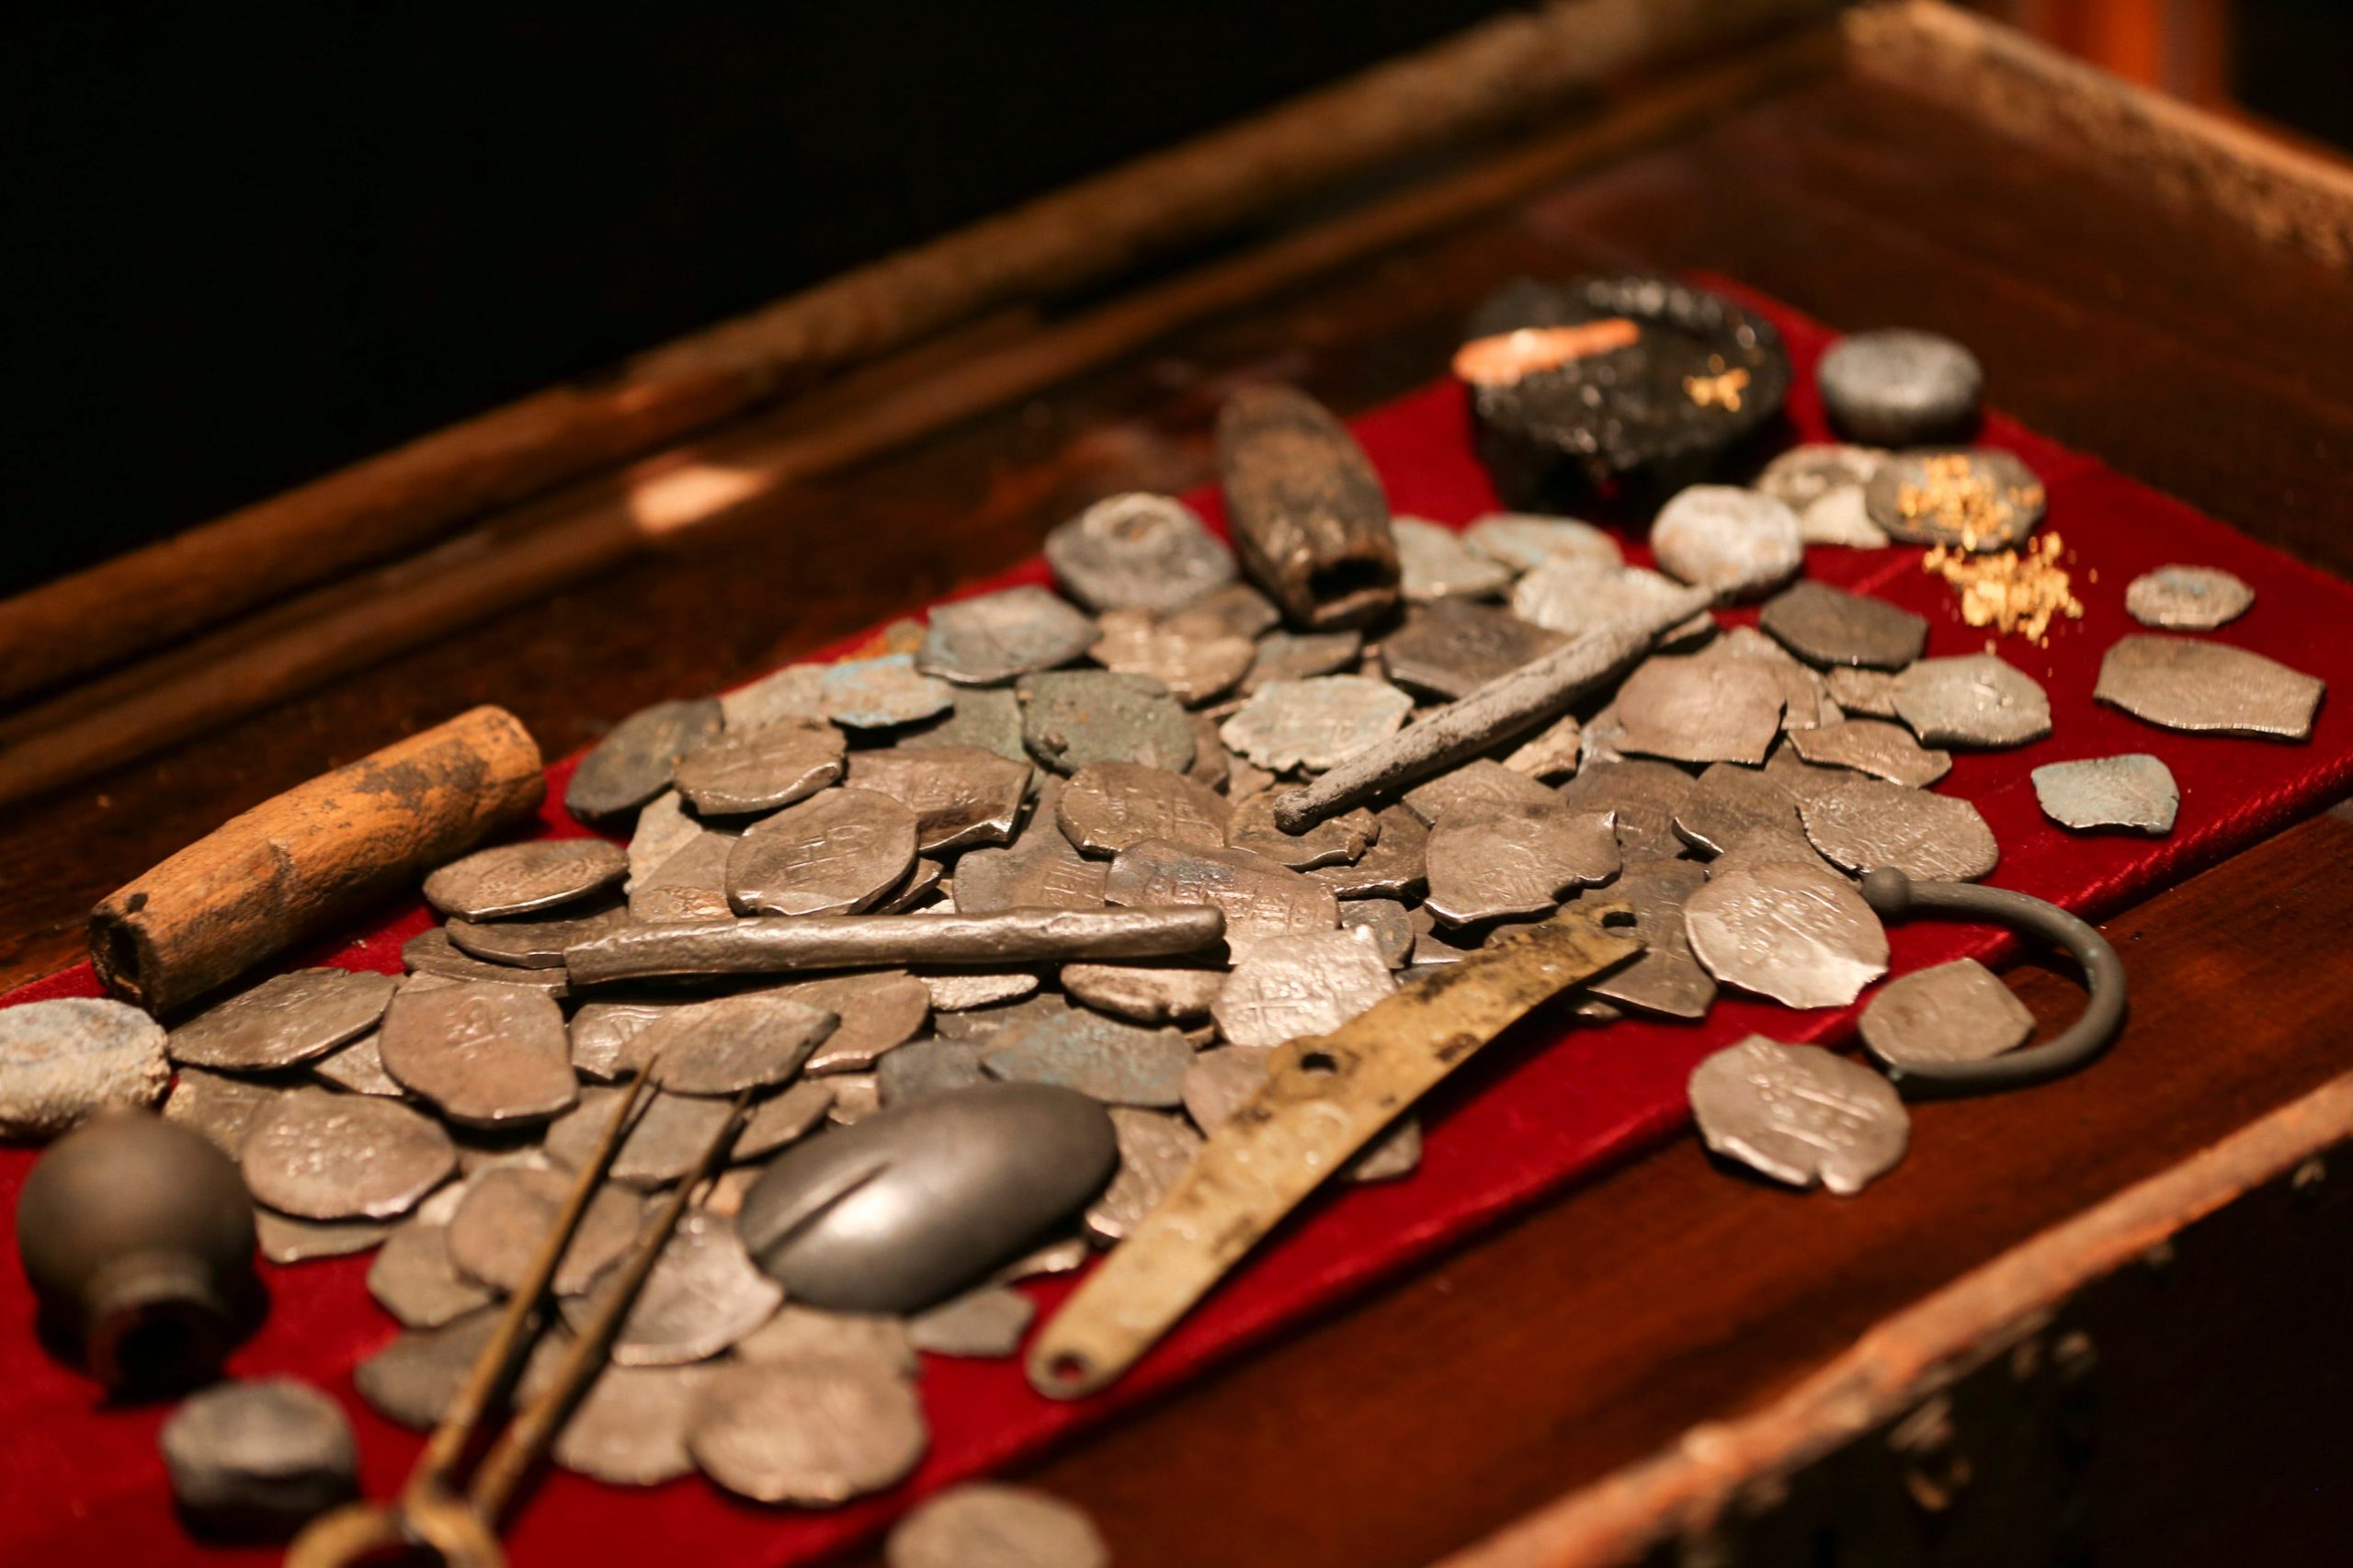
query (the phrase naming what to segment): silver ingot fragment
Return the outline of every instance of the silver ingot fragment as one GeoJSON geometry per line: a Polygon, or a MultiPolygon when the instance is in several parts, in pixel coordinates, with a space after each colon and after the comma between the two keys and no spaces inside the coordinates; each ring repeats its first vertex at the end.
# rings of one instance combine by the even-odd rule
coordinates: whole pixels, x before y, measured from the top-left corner
{"type": "Polygon", "coordinates": [[[1735,486],[1702,484],[1687,487],[1666,502],[1651,527],[1650,539],[1659,567],[1680,581],[1711,589],[1722,600],[1757,597],[1791,578],[1802,564],[1802,545],[1798,518],[1788,506],[1766,494],[1735,486]]]}
{"type": "Polygon", "coordinates": [[[2034,769],[2031,776],[2039,802],[2046,815],[2063,826],[2079,830],[2114,828],[2162,836],[2171,832],[2179,806],[2179,790],[2163,760],[2147,754],[2128,755],[2048,765],[2034,769]]]}
{"type": "Polygon", "coordinates": [[[288,1377],[220,1383],[191,1397],[164,1424],[157,1439],[178,1508],[206,1529],[236,1536],[287,1534],[313,1517],[358,1494],[357,1443],[341,1406],[321,1391],[288,1377]]]}
{"type": "Polygon", "coordinates": [[[629,869],[623,849],[601,839],[583,838],[506,845],[473,852],[427,875],[422,888],[428,902],[443,915],[484,920],[534,913],[569,903],[620,882],[629,869]]]}
{"type": "MultiPolygon", "coordinates": [[[[568,964],[585,984],[672,974],[769,973],[923,963],[1009,963],[1173,956],[1211,949],[1224,932],[1224,917],[1215,909],[1148,908],[1094,913],[1029,908],[995,915],[919,915],[855,917],[789,917],[641,926],[571,949],[568,964]]],[[[1166,897],[1134,903],[1205,903],[1209,899],[1166,897]]]]}
{"type": "Polygon", "coordinates": [[[1686,902],[1686,927],[1693,952],[1719,981],[1799,1008],[1842,1006],[1853,1001],[1866,984],[1886,972],[1890,948],[1880,920],[1852,884],[1825,866],[1735,854],[1718,862],[1706,884],[1686,902]]]}
{"type": "Polygon", "coordinates": [[[100,1110],[113,1107],[146,1108],[162,1097],[173,1074],[165,1056],[166,1032],[143,1011],[116,1000],[64,998],[23,1004],[0,1011],[0,1137],[46,1139],[72,1129],[100,1110]]]}
{"type": "Polygon", "coordinates": [[[1023,674],[1063,665],[1079,656],[1096,642],[1100,631],[1090,618],[1045,588],[1026,585],[936,606],[929,613],[927,632],[915,663],[917,670],[963,685],[985,686],[1002,685],[1023,674]]]}
{"type": "Polygon", "coordinates": [[[2245,650],[2202,640],[2134,634],[2121,639],[2104,656],[2094,698],[2153,724],[2186,732],[2303,741],[2308,739],[2325,687],[2321,680],[2245,650]]]}
{"type": "Polygon", "coordinates": [[[1045,539],[1045,554],[1063,589],[1081,604],[1094,610],[1140,610],[1162,614],[1176,609],[1233,581],[1236,568],[1231,552],[1211,534],[1190,509],[1173,497],[1140,492],[1109,496],[1054,528],[1045,539]]]}
{"type": "Polygon", "coordinates": [[[2002,1054],[2024,1043],[2033,1030],[2034,1017],[2014,993],[1977,960],[1965,959],[1922,970],[1890,982],[1872,999],[1860,1016],[1859,1029],[1866,1045],[1879,1060],[1898,1066],[1918,1062],[1978,1061],[2002,1054]]]}
{"type": "Polygon", "coordinates": [[[1702,1138],[1711,1151],[1775,1179],[1803,1189],[1819,1184],[1835,1194],[1852,1195],[1899,1163],[1908,1142],[1908,1114],[1892,1085],[1871,1070],[1815,1046],[1791,1046],[1756,1035],[1709,1057],[1694,1070],[1689,1082],[1689,1098],[1702,1138]]]}
{"type": "Polygon", "coordinates": [[[2133,579],[2126,590],[2125,608],[2133,619],[2144,625],[2169,630],[2213,630],[2236,619],[2249,608],[2255,597],[2253,589],[2236,575],[2218,568],[2176,564],[2160,567],[2133,579]]]}
{"type": "Polygon", "coordinates": [[[1989,874],[1998,861],[1999,849],[1989,826],[1971,801],[1868,778],[1860,779],[1803,801],[1799,807],[1808,838],[1828,859],[1858,874],[1890,866],[1917,880],[1972,881],[1989,874]]]}
{"type": "Polygon", "coordinates": [[[1983,653],[1956,657],[1922,659],[1897,675],[1893,694],[1897,713],[1925,745],[1996,748],[2023,744],[2047,736],[2052,728],[2048,697],[2033,679],[1993,653],[1983,653]]]}

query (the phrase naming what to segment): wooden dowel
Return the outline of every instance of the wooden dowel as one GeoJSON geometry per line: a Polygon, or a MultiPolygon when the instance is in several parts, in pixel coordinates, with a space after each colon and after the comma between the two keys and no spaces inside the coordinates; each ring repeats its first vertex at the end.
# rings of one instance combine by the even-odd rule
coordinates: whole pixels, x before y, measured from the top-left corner
{"type": "Polygon", "coordinates": [[[1606,76],[1827,8],[1833,0],[1556,0],[1538,10],[1488,21],[1446,42],[849,273],[760,311],[635,357],[612,376],[544,391],[92,569],[0,603],[0,703],[119,662],[303,587],[414,548],[472,518],[707,428],[834,371],[1004,305],[1097,282],[1174,248],[1216,236],[1335,182],[1538,114],[1606,76]]]}

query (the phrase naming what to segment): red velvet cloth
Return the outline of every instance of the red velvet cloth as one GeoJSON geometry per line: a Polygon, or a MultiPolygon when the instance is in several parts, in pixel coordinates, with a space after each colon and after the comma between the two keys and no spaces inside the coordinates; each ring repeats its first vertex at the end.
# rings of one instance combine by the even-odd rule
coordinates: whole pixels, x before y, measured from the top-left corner
{"type": "MultiPolygon", "coordinates": [[[[559,1473],[532,1498],[511,1536],[521,1564],[667,1559],[687,1546],[708,1565],[799,1563],[876,1530],[917,1497],[946,1483],[1026,1458],[1536,1199],[1681,1130],[1686,1074],[1706,1052],[1755,1030],[1786,1040],[1837,1040],[1851,1028],[1853,1008],[1802,1013],[1727,995],[1700,1026],[1634,1021],[1563,1034],[1555,1018],[1533,1020],[1490,1049],[1432,1102],[1424,1165],[1411,1180],[1333,1194],[1287,1229],[1110,1393],[1071,1406],[1031,1395],[1014,1363],[926,1358],[921,1387],[933,1428],[932,1452],[915,1478],[891,1494],[826,1514],[765,1509],[737,1503],[693,1477],[651,1492],[621,1491],[559,1473]]],[[[2177,735],[2091,702],[2101,653],[2133,626],[2120,606],[2125,585],[2141,571],[2176,561],[2228,568],[2256,589],[2252,612],[2212,636],[2323,677],[2340,694],[2353,685],[2353,589],[1995,415],[1984,439],[2017,451],[2048,483],[2051,522],[2072,549],[2086,619],[2056,627],[2046,650],[2006,638],[1998,651],[2045,684],[2055,713],[2052,737],[2014,751],[1961,755],[1940,790],[1975,801],[2003,847],[1990,881],[2097,915],[2177,881],[2344,795],[2353,785],[2353,727],[2325,706],[2310,744],[2177,735]],[[2167,839],[2071,835],[2040,815],[2028,773],[2044,762],[2143,751],[2164,757],[2183,791],[2177,827],[2167,839]]],[[[31,1302],[18,1268],[0,1265],[0,1562],[137,1563],[237,1554],[197,1549],[174,1521],[153,1437],[165,1410],[102,1408],[92,1385],[44,1357],[31,1335],[31,1302]]],[[[371,1495],[394,1491],[419,1443],[378,1417],[353,1394],[349,1369],[396,1331],[365,1293],[363,1256],[267,1270],[275,1302],[262,1331],[233,1360],[235,1374],[290,1373],[330,1389],[352,1412],[371,1495]]],[[[1399,511],[1462,525],[1495,504],[1469,445],[1461,392],[1449,381],[1364,416],[1355,427],[1399,511]]],[[[1952,590],[1921,571],[1917,549],[1810,551],[1810,574],[1874,593],[1930,618],[1930,654],[1977,652],[1988,638],[1959,622],[1952,590]]],[[[1996,958],[2005,940],[1986,928],[1927,923],[1892,931],[1895,974],[1964,955],[1996,958]]],[[[1786,331],[1798,370],[1789,421],[1799,439],[1824,437],[1810,370],[1829,335],[1768,301],[1756,301],[1786,331]]],[[[400,943],[428,922],[413,905],[352,945],[299,959],[396,971],[400,943]]],[[[85,965],[20,990],[11,1000],[97,993],[85,965]]],[[[8,1215],[35,1150],[0,1151],[0,1200],[8,1215]]],[[[1032,1287],[1043,1316],[1068,1293],[1067,1280],[1032,1287]]],[[[1038,562],[972,591],[1047,578],[1038,562]]],[[[551,805],[549,832],[578,832],[551,805]]],[[[1216,521],[1217,497],[1192,498],[1216,521]]]]}

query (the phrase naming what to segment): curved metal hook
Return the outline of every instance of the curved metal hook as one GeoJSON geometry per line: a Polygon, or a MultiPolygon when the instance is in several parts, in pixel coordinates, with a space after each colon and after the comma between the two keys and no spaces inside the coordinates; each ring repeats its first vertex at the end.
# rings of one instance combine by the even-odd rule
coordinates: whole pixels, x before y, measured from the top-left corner
{"type": "Polygon", "coordinates": [[[2124,973],[2116,951],[2092,926],[2052,903],[2017,892],[1959,882],[1912,880],[1897,869],[1884,868],[1869,872],[1861,881],[1861,895],[1882,918],[1900,922],[1920,914],[1999,924],[2069,952],[2083,969],[2088,994],[2085,1010],[2073,1025],[2042,1044],[1979,1062],[1886,1063],[1893,1082],[1909,1098],[1949,1097],[2030,1086],[2071,1074],[2096,1060],[2113,1040],[2123,1020],[2126,998],[2124,973]]]}

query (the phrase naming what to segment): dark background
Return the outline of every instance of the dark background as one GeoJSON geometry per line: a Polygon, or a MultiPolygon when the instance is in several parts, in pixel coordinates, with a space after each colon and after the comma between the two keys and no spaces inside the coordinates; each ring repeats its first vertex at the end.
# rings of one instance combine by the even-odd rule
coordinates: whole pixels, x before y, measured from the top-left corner
{"type": "MultiPolygon", "coordinates": [[[[313,4],[252,19],[217,8],[13,7],[0,35],[0,592],[12,591],[186,526],[1109,165],[1449,34],[1502,6],[1497,0],[1132,0],[1092,5],[665,6],[621,23],[590,13],[532,20],[484,6],[462,17],[392,5],[313,4]]],[[[2337,0],[2252,0],[2223,7],[2223,43],[2186,44],[2252,108],[2352,139],[2353,5],[2337,0]]]]}

